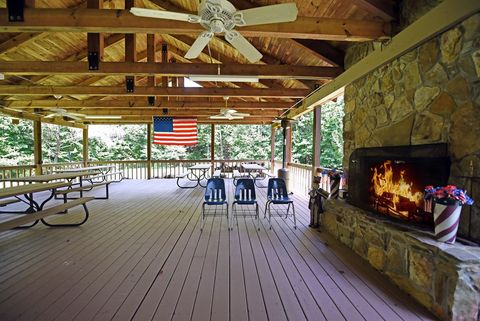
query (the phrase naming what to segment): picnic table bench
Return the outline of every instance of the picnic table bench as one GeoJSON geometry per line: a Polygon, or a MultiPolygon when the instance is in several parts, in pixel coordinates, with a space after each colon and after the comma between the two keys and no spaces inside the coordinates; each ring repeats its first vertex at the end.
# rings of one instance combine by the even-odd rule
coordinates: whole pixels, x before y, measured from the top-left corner
{"type": "Polygon", "coordinates": [[[66,226],[78,226],[83,224],[88,220],[89,214],[86,203],[94,198],[92,197],[86,197],[77,199],[73,201],[69,201],[65,200],[63,204],[57,205],[44,209],[44,207],[53,197],[57,188],[68,187],[70,183],[61,182],[59,183],[35,183],[26,185],[7,188],[0,190],[0,200],[5,199],[11,200],[12,197],[20,202],[26,203],[29,207],[24,212],[14,211],[10,212],[6,211],[3,213],[18,214],[22,215],[2,222],[0,222],[0,232],[14,228],[29,228],[35,226],[39,221],[45,225],[53,227],[66,226]],[[66,214],[68,209],[82,205],[86,216],[80,222],[70,223],[51,223],[46,221],[46,217],[58,214],[66,214]],[[40,203],[33,198],[35,193],[50,191],[50,195],[40,203]],[[25,225],[29,223],[33,224],[25,225]]]}

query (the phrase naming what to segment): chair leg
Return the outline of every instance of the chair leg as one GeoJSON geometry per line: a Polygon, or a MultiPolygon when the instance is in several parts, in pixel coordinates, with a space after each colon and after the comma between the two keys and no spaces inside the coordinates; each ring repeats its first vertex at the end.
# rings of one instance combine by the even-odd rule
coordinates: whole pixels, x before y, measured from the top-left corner
{"type": "Polygon", "coordinates": [[[256,206],[256,226],[258,231],[260,231],[260,227],[259,214],[259,207],[257,203],[255,204],[256,206]]]}
{"type": "Polygon", "coordinates": [[[287,219],[289,214],[290,207],[290,203],[288,203],[287,211],[286,214],[285,219],[287,219]]]}
{"type": "Polygon", "coordinates": [[[200,230],[203,231],[204,226],[205,222],[205,202],[202,206],[201,221],[202,219],[201,226],[200,230]]]}
{"type": "Polygon", "coordinates": [[[268,211],[269,215],[268,219],[269,223],[269,227],[270,231],[272,229],[271,218],[272,214],[271,216],[271,203],[268,203],[268,211]]]}
{"type": "Polygon", "coordinates": [[[293,215],[294,221],[294,226],[295,230],[297,227],[296,222],[296,218],[294,204],[292,201],[291,205],[292,204],[293,215]]]}
{"type": "Polygon", "coordinates": [[[267,210],[268,200],[265,205],[264,218],[265,219],[267,214],[267,210]]]}
{"type": "Polygon", "coordinates": [[[234,210],[235,206],[235,202],[232,206],[232,212],[229,216],[228,205],[227,203],[226,207],[227,205],[227,219],[229,223],[229,230],[233,230],[233,224],[232,220],[235,215],[235,211],[234,210]]]}

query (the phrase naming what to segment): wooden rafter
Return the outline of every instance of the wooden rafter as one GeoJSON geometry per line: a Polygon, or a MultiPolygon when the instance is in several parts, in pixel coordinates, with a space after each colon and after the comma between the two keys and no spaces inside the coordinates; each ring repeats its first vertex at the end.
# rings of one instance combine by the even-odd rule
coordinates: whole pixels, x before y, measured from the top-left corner
{"type": "Polygon", "coordinates": [[[100,65],[99,70],[88,70],[88,66],[86,62],[50,61],[0,61],[0,69],[4,74],[25,75],[79,74],[92,75],[154,75],[177,76],[202,75],[224,75],[247,76],[256,76],[260,78],[287,79],[332,79],[341,73],[344,69],[337,67],[309,66],[269,65],[239,64],[204,64],[194,63],[190,64],[178,63],[174,64],[164,63],[134,62],[104,62],[100,65]]]}
{"type": "Polygon", "coordinates": [[[351,3],[360,8],[386,21],[396,20],[397,17],[394,2],[390,0],[351,0],[351,3]]]}
{"type": "MultiPolygon", "coordinates": [[[[187,34],[198,33],[204,30],[199,24],[192,24],[187,22],[137,17],[131,14],[126,10],[67,9],[52,9],[24,9],[25,22],[8,23],[6,9],[0,9],[0,27],[3,32],[95,32],[118,33],[148,33],[187,34]]],[[[366,41],[390,37],[391,28],[390,24],[380,21],[372,21],[345,19],[324,18],[298,17],[295,22],[244,27],[240,30],[245,37],[265,37],[311,39],[349,41],[366,41]]]]}
{"type": "Polygon", "coordinates": [[[136,87],[135,93],[127,93],[125,87],[121,86],[58,86],[53,87],[47,86],[32,86],[0,85],[0,93],[4,95],[27,95],[31,96],[52,95],[75,95],[98,96],[169,96],[196,97],[263,97],[302,98],[308,94],[310,90],[300,89],[268,89],[246,88],[172,88],[150,87],[136,87]]]}

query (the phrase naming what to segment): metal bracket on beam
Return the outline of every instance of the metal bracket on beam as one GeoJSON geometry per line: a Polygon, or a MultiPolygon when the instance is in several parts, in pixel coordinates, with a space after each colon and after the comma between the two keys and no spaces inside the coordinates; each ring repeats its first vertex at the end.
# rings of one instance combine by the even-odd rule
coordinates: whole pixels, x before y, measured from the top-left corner
{"type": "Polygon", "coordinates": [[[23,22],[24,20],[24,13],[25,1],[23,0],[7,0],[8,17],[8,21],[11,22],[23,22]]]}
{"type": "Polygon", "coordinates": [[[147,99],[148,105],[151,106],[155,106],[155,96],[148,96],[147,99]]]}
{"type": "Polygon", "coordinates": [[[132,76],[127,76],[126,79],[126,87],[127,93],[132,93],[134,92],[135,84],[135,78],[132,76]]]}
{"type": "Polygon", "coordinates": [[[99,53],[95,51],[89,51],[88,54],[88,62],[89,70],[98,70],[99,68],[99,53]]]}
{"type": "Polygon", "coordinates": [[[162,48],[161,50],[162,54],[166,54],[168,52],[168,48],[167,44],[162,44],[162,48]]]}

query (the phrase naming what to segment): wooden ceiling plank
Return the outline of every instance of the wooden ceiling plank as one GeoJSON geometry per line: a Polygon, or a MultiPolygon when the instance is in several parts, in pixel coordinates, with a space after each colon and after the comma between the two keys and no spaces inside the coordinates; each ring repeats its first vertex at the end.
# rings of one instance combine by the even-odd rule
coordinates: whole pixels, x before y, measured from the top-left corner
{"type": "Polygon", "coordinates": [[[0,70],[5,74],[25,75],[60,74],[117,75],[154,75],[179,76],[202,75],[217,75],[256,76],[260,78],[283,79],[332,79],[339,75],[343,70],[339,67],[276,65],[232,64],[214,64],[194,63],[190,64],[180,63],[175,64],[163,63],[135,62],[105,62],[100,65],[98,70],[92,71],[88,70],[86,62],[50,61],[0,61],[0,70]]]}
{"type": "Polygon", "coordinates": [[[0,93],[3,95],[20,95],[24,96],[35,95],[75,95],[98,96],[170,96],[197,97],[222,97],[226,96],[233,97],[265,97],[302,98],[308,94],[310,90],[300,89],[269,89],[247,88],[172,88],[150,87],[137,87],[134,93],[127,93],[124,86],[62,86],[58,87],[46,86],[30,86],[8,85],[0,85],[0,93]]]}
{"type": "Polygon", "coordinates": [[[328,43],[324,41],[319,40],[303,39],[297,39],[296,42],[309,50],[310,50],[321,56],[323,60],[327,62],[333,66],[337,66],[344,67],[344,58],[345,54],[343,51],[336,48],[328,43]]]}
{"type": "Polygon", "coordinates": [[[397,19],[397,11],[393,2],[388,0],[351,0],[350,2],[354,5],[361,9],[386,21],[391,21],[397,19]]]}
{"type": "MultiPolygon", "coordinates": [[[[34,9],[25,8],[25,22],[9,23],[7,17],[7,9],[0,9],[0,29],[4,32],[95,32],[118,33],[148,33],[187,34],[198,33],[204,30],[199,24],[192,24],[187,22],[137,17],[133,15],[127,10],[102,10],[81,8],[77,9],[50,8],[34,9]]],[[[381,21],[374,21],[328,18],[299,17],[293,22],[243,27],[239,30],[245,37],[264,37],[310,39],[348,41],[367,41],[391,37],[391,24],[381,21]]]]}

